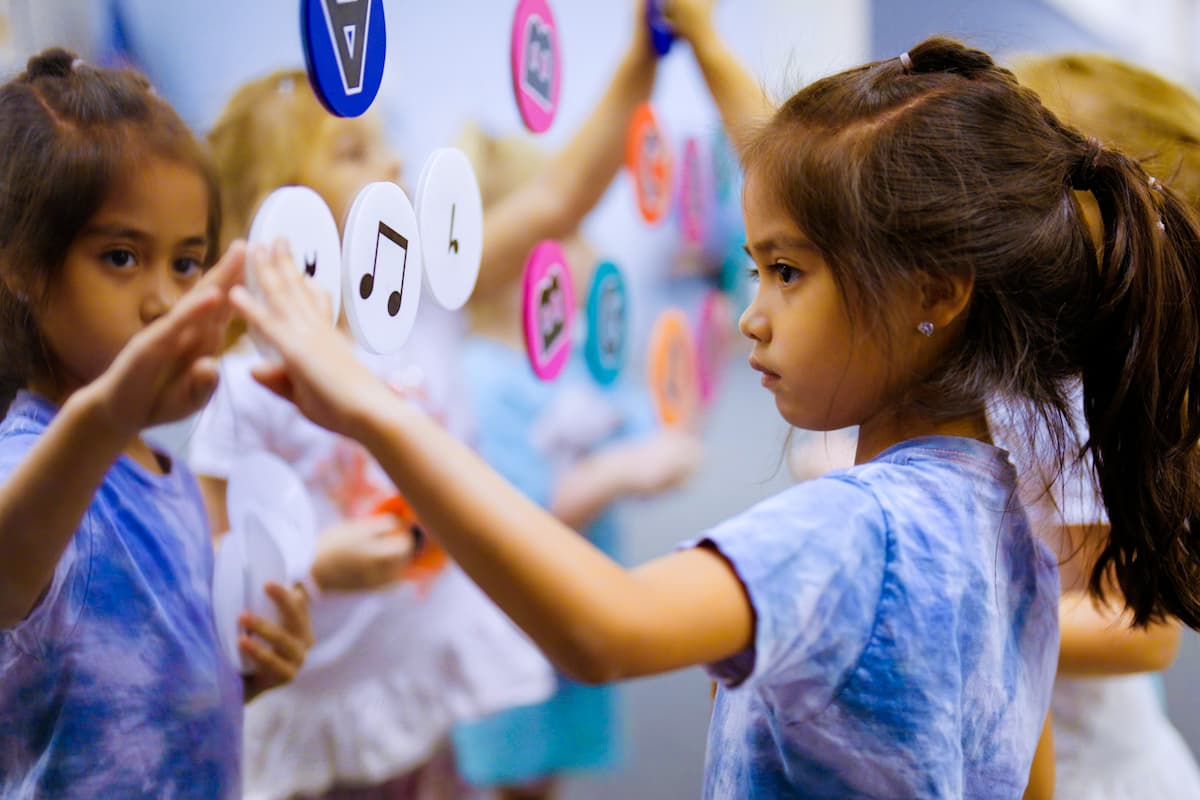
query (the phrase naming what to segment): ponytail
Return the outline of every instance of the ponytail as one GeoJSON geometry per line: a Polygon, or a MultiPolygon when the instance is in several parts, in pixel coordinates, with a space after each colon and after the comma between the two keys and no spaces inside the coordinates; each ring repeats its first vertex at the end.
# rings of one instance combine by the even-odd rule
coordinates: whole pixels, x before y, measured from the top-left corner
{"type": "Polygon", "coordinates": [[[1084,450],[1091,455],[1098,485],[1111,523],[1111,534],[1099,553],[1089,581],[1091,592],[1102,597],[1115,580],[1138,626],[1173,615],[1194,629],[1200,625],[1200,531],[1194,531],[1200,509],[1200,260],[1200,225],[1182,201],[1129,158],[1089,140],[1084,145],[1070,179],[1075,187],[1093,193],[1103,219],[1104,239],[1095,288],[1095,316],[1084,337],[1080,355],[1085,417],[1091,435],[1084,450]]]}

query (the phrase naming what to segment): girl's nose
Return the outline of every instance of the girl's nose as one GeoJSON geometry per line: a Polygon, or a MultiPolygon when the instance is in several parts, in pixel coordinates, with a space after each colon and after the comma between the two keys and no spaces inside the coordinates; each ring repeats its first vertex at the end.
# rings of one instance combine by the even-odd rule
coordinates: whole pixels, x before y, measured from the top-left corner
{"type": "Polygon", "coordinates": [[[760,308],[756,296],[739,318],[738,325],[740,332],[748,338],[758,342],[764,343],[769,340],[770,330],[767,318],[760,308]]]}
{"type": "Polygon", "coordinates": [[[169,312],[181,295],[180,290],[170,276],[170,266],[160,269],[153,270],[147,282],[142,298],[140,313],[143,324],[148,325],[169,312]]]}

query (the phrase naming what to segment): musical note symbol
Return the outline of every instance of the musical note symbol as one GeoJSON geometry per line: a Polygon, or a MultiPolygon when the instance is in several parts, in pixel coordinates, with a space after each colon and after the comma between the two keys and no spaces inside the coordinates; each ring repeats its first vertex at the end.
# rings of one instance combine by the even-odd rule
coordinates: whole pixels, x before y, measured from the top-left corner
{"type": "Polygon", "coordinates": [[[394,291],[388,296],[387,308],[390,316],[395,317],[401,308],[403,283],[407,265],[408,245],[408,239],[380,220],[378,228],[375,255],[371,272],[363,275],[360,281],[360,295],[363,300],[368,299],[373,292],[375,275],[378,266],[380,243],[382,239],[386,239],[402,249],[404,254],[399,283],[402,291],[394,291]]]}
{"type": "Polygon", "coordinates": [[[311,256],[305,254],[304,258],[305,274],[309,277],[315,276],[317,269],[317,253],[314,251],[311,256]]]}
{"type": "Polygon", "coordinates": [[[456,254],[459,252],[459,243],[457,239],[453,237],[453,231],[455,215],[456,205],[452,203],[452,211],[450,225],[450,238],[448,252],[452,252],[456,254]]]}
{"type": "Polygon", "coordinates": [[[537,14],[531,14],[526,21],[525,40],[525,62],[522,74],[522,88],[538,105],[547,110],[551,109],[553,104],[554,54],[554,29],[537,14]]]}

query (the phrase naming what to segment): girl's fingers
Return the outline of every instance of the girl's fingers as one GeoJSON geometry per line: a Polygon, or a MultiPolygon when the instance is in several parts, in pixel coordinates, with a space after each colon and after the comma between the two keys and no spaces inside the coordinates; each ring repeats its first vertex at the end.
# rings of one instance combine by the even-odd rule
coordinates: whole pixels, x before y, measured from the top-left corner
{"type": "Polygon", "coordinates": [[[242,286],[235,286],[230,293],[230,301],[234,308],[247,322],[250,327],[262,335],[273,345],[278,348],[280,341],[284,340],[282,322],[256,297],[242,286]]]}
{"type": "Polygon", "coordinates": [[[280,683],[288,682],[295,678],[303,661],[293,661],[283,658],[274,650],[260,642],[248,636],[240,636],[239,641],[239,650],[252,659],[259,667],[275,676],[280,683]]]}
{"type": "Polygon", "coordinates": [[[255,615],[246,613],[239,620],[246,634],[256,636],[258,640],[245,636],[271,652],[282,660],[299,666],[303,661],[308,649],[301,639],[283,628],[255,615]]]}
{"type": "Polygon", "coordinates": [[[273,582],[268,582],[265,586],[265,591],[275,604],[281,614],[281,625],[289,633],[300,638],[303,643],[311,644],[313,639],[308,608],[308,596],[302,587],[285,588],[273,582]]]}
{"type": "Polygon", "coordinates": [[[227,293],[231,288],[243,279],[246,257],[246,243],[241,240],[235,240],[230,246],[222,258],[205,275],[200,284],[202,287],[215,286],[223,293],[227,293]]]}

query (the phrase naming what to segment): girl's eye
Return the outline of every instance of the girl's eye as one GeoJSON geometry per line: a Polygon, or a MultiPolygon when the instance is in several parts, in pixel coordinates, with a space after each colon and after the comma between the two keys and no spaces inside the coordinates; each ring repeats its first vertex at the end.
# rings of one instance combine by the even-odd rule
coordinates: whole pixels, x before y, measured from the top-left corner
{"type": "Polygon", "coordinates": [[[194,274],[198,274],[203,271],[203,265],[199,259],[191,258],[179,258],[173,264],[173,268],[176,273],[182,276],[190,276],[194,274]]]}
{"type": "Polygon", "coordinates": [[[748,280],[752,282],[758,282],[760,279],[760,275],[759,271],[757,267],[751,267],[746,270],[746,275],[748,280]]]}
{"type": "Polygon", "coordinates": [[[786,285],[791,283],[800,277],[800,271],[789,265],[780,263],[773,266],[777,273],[782,284],[786,285]]]}
{"type": "Polygon", "coordinates": [[[119,269],[126,269],[132,266],[136,263],[136,257],[130,250],[122,249],[117,249],[106,252],[101,256],[102,260],[110,265],[119,269]]]}

